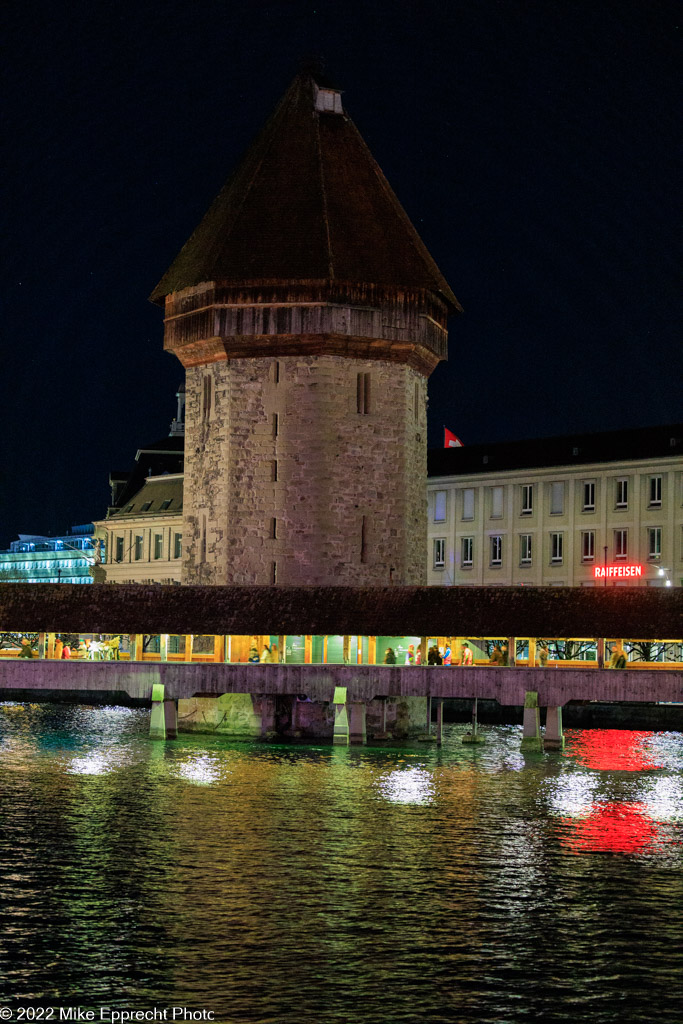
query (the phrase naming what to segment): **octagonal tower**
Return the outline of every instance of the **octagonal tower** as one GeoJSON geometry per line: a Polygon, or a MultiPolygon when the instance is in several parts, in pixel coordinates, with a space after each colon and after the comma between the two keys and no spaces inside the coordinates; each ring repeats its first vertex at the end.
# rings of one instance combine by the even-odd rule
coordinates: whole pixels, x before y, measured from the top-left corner
{"type": "Polygon", "coordinates": [[[257,139],[153,293],[152,300],[165,305],[165,349],[176,354],[186,369],[184,536],[184,582],[212,584],[420,584],[426,582],[426,390],[428,374],[447,353],[446,317],[460,307],[342,105],[341,94],[318,75],[299,74],[257,139]]]}

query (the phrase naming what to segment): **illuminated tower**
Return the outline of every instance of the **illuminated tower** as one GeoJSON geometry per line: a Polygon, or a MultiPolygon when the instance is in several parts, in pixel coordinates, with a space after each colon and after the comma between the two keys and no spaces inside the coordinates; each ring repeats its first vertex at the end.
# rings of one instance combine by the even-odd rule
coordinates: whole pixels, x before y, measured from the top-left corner
{"type": "Polygon", "coordinates": [[[151,300],[165,305],[165,349],[176,354],[186,369],[184,580],[188,583],[235,584],[418,584],[426,582],[426,391],[428,375],[447,354],[446,316],[460,307],[342,105],[341,94],[315,74],[298,75],[259,136],[155,290],[151,300]]]}

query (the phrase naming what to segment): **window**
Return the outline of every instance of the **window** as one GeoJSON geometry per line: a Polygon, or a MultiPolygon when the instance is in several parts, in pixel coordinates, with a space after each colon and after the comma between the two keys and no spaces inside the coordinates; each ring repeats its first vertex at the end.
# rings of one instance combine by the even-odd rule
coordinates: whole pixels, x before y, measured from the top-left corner
{"type": "Polygon", "coordinates": [[[461,540],[461,567],[466,568],[472,567],[473,563],[473,537],[463,537],[461,540]]]}
{"type": "Polygon", "coordinates": [[[467,488],[463,490],[463,514],[462,516],[463,520],[474,520],[474,499],[475,493],[473,488],[467,488]]]}
{"type": "Polygon", "coordinates": [[[433,564],[435,569],[440,568],[444,568],[445,564],[445,538],[435,538],[433,542],[433,564]]]}
{"type": "Polygon", "coordinates": [[[662,501],[662,476],[651,476],[649,483],[649,507],[661,507],[662,501]]]}
{"type": "Polygon", "coordinates": [[[661,547],[662,531],[661,527],[655,527],[651,528],[648,528],[648,559],[657,559],[661,558],[661,547]]]}
{"type": "Polygon", "coordinates": [[[173,546],[174,558],[180,558],[182,555],[182,533],[174,533],[174,542],[173,546]]]}
{"type": "Polygon", "coordinates": [[[530,565],[532,562],[532,535],[528,534],[524,534],[520,536],[520,565],[530,565]]]}
{"type": "Polygon", "coordinates": [[[560,481],[551,483],[550,510],[550,515],[561,515],[564,511],[564,494],[565,486],[564,481],[560,481]]]}
{"type": "Polygon", "coordinates": [[[620,478],[616,480],[616,494],[615,507],[618,509],[626,509],[628,506],[628,478],[620,478]]]}
{"type": "Polygon", "coordinates": [[[134,541],[134,556],[135,560],[141,560],[143,556],[143,535],[136,535],[134,541]]]}
{"type": "Polygon", "coordinates": [[[277,582],[277,564],[275,561],[271,563],[271,585],[275,585],[277,582]]]}
{"type": "Polygon", "coordinates": [[[275,440],[279,435],[279,415],[276,413],[272,413],[272,435],[275,440]]]}
{"type": "Polygon", "coordinates": [[[154,559],[159,559],[162,557],[163,547],[163,538],[162,534],[154,534],[154,559]]]}
{"type": "Polygon", "coordinates": [[[531,515],[533,511],[533,484],[528,484],[526,485],[522,485],[521,499],[521,515],[531,515]]]}
{"type": "Polygon", "coordinates": [[[495,486],[491,488],[491,518],[502,518],[503,514],[503,504],[504,490],[502,486],[495,486]]]}
{"type": "Polygon", "coordinates": [[[593,562],[595,555],[595,531],[583,531],[581,535],[581,540],[582,562],[593,562]]]}
{"type": "Polygon", "coordinates": [[[591,512],[595,511],[595,481],[585,481],[583,485],[583,512],[591,512]]]}
{"type": "Polygon", "coordinates": [[[152,502],[150,501],[149,501],[142,503],[140,511],[144,512],[148,511],[151,508],[152,502]]]}
{"type": "Polygon", "coordinates": [[[502,565],[502,536],[497,535],[490,538],[490,565],[494,567],[502,565]]]}
{"type": "Polygon", "coordinates": [[[627,530],[625,529],[614,530],[614,555],[615,559],[626,559],[628,555],[627,530]]]}
{"type": "Polygon", "coordinates": [[[270,539],[277,539],[277,519],[273,516],[270,523],[270,539]]]}
{"type": "Polygon", "coordinates": [[[280,362],[276,360],[271,363],[270,368],[270,378],[272,383],[277,384],[280,382],[280,362]]]}
{"type": "Polygon", "coordinates": [[[366,520],[366,516],[362,516],[361,519],[360,544],[360,559],[361,563],[367,563],[368,560],[367,555],[367,541],[366,520]]]}
{"type": "Polygon", "coordinates": [[[447,491],[435,491],[434,522],[444,522],[446,519],[446,505],[447,491]]]}
{"type": "Polygon", "coordinates": [[[414,412],[414,420],[417,424],[419,421],[420,399],[420,386],[418,381],[414,381],[414,398],[413,402],[414,412]]]}
{"type": "Polygon", "coordinates": [[[271,460],[270,467],[270,472],[271,482],[277,482],[278,478],[278,465],[277,460],[271,460]]]}
{"type": "Polygon", "coordinates": [[[563,560],[563,533],[559,532],[551,532],[550,537],[550,556],[551,564],[561,564],[563,560]]]}
{"type": "Polygon", "coordinates": [[[115,548],[115,562],[122,562],[124,557],[124,537],[116,537],[115,548]]]}
{"type": "Polygon", "coordinates": [[[168,510],[172,502],[171,498],[167,499],[165,499],[161,502],[160,509],[162,511],[168,510]]]}
{"type": "Polygon", "coordinates": [[[206,516],[202,514],[202,524],[200,536],[200,547],[199,558],[200,562],[205,562],[207,557],[207,523],[206,516]]]}
{"type": "Polygon", "coordinates": [[[371,374],[367,372],[357,374],[357,412],[361,414],[370,414],[371,392],[371,374]]]}
{"type": "Polygon", "coordinates": [[[202,422],[205,423],[209,421],[211,413],[212,401],[212,394],[213,382],[210,374],[204,374],[203,379],[202,412],[202,422]]]}

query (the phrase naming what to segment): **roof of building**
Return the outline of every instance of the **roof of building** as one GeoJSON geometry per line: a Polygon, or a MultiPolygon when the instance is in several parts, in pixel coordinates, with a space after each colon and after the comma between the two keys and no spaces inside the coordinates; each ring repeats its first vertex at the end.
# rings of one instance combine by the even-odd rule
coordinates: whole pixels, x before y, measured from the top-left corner
{"type": "Polygon", "coordinates": [[[461,307],[348,115],[342,111],[340,94],[334,90],[330,110],[320,110],[319,87],[328,88],[321,78],[304,71],[294,79],[275,111],[195,231],[155,289],[150,299],[160,303],[168,294],[208,281],[245,285],[279,282],[359,282],[397,289],[425,289],[438,295],[454,312],[461,307]]]}
{"type": "Polygon", "coordinates": [[[183,503],[183,474],[163,474],[159,476],[147,478],[138,492],[133,495],[116,511],[109,516],[109,520],[122,520],[134,516],[141,516],[154,517],[178,514],[182,511],[183,503]]]}
{"type": "Polygon", "coordinates": [[[167,437],[142,447],[136,452],[136,461],[133,469],[125,472],[119,471],[110,473],[110,483],[118,482],[121,486],[116,499],[116,508],[120,509],[131,503],[144,485],[147,477],[153,476],[162,477],[166,474],[177,474],[183,472],[184,456],[184,437],[179,435],[167,437]]]}
{"type": "Polygon", "coordinates": [[[683,457],[683,424],[679,424],[597,433],[565,436],[448,448],[431,449],[428,454],[428,477],[463,476],[479,473],[494,474],[498,471],[552,467],[560,467],[596,463],[622,462],[643,459],[683,457]]]}
{"type": "Polygon", "coordinates": [[[627,588],[479,587],[374,587],[188,586],[98,585],[85,592],[79,585],[7,584],[0,587],[0,629],[111,633],[236,634],[432,636],[502,636],[564,638],[680,639],[683,626],[683,589],[627,588]]]}

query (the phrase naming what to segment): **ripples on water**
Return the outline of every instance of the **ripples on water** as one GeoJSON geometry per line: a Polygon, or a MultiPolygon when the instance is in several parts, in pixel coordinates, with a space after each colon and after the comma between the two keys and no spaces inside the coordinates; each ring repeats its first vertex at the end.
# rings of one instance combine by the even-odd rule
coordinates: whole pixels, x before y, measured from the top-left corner
{"type": "Polygon", "coordinates": [[[587,729],[569,732],[565,754],[521,755],[517,727],[491,728],[480,748],[460,745],[465,726],[450,726],[442,750],[417,746],[398,749],[260,746],[192,735],[167,744],[148,741],[148,713],[124,709],[0,704],[0,1005],[142,1008],[181,1006],[215,1011],[217,1021],[280,1024],[395,1024],[420,1021],[515,1023],[519,1021],[677,1022],[681,1021],[683,858],[683,735],[587,729]]]}

